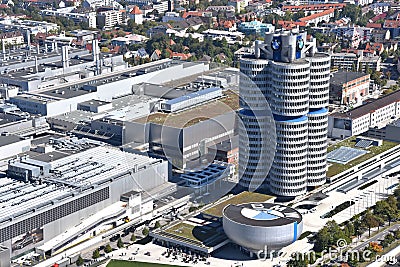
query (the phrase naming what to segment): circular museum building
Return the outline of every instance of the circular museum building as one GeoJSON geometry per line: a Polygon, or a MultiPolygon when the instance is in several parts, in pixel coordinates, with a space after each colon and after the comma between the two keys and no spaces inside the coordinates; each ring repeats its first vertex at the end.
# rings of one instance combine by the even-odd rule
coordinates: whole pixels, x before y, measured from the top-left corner
{"type": "Polygon", "coordinates": [[[247,204],[231,205],[226,206],[223,211],[223,228],[226,235],[235,243],[239,245],[246,251],[250,252],[251,256],[255,253],[276,251],[296,241],[302,233],[303,225],[302,215],[297,211],[290,207],[273,203],[245,203],[247,204]]]}

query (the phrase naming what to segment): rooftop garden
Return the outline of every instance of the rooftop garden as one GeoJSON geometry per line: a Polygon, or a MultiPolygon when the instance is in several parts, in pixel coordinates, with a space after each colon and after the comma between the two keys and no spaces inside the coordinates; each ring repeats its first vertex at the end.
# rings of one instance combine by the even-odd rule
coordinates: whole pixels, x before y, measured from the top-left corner
{"type": "MultiPolygon", "coordinates": [[[[328,164],[331,164],[328,169],[327,174],[328,177],[332,177],[363,162],[398,145],[398,143],[389,141],[383,141],[383,144],[380,146],[372,146],[365,149],[369,152],[351,161],[346,164],[335,163],[331,162],[328,164]]],[[[353,148],[360,149],[362,148],[355,147],[357,137],[353,136],[327,148],[328,153],[338,148],[343,146],[353,148]]]]}
{"type": "Polygon", "coordinates": [[[149,116],[136,120],[136,122],[144,123],[149,122],[165,125],[166,126],[182,128],[188,127],[209,119],[226,113],[231,111],[235,111],[239,109],[239,99],[238,94],[230,90],[226,90],[221,98],[216,99],[186,110],[176,113],[165,113],[159,112],[151,114],[149,116]]]}

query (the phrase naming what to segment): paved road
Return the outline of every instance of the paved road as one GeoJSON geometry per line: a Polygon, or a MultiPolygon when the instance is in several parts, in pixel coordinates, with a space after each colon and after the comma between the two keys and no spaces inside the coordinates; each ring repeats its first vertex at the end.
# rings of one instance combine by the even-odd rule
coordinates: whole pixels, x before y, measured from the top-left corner
{"type": "Polygon", "coordinates": [[[400,224],[393,224],[388,228],[382,232],[381,232],[365,241],[361,244],[353,248],[353,250],[358,251],[362,250],[364,247],[368,246],[370,242],[378,241],[383,239],[388,233],[400,229],[400,224]]]}

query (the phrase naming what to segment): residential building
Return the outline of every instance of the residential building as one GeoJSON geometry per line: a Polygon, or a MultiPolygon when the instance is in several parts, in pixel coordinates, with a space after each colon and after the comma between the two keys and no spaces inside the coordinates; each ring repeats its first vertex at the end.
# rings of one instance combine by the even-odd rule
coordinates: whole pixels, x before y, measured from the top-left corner
{"type": "Polygon", "coordinates": [[[0,33],[0,41],[6,45],[20,45],[24,43],[24,37],[22,33],[18,31],[9,31],[11,32],[6,32],[0,33]]]}
{"type": "Polygon", "coordinates": [[[228,2],[228,6],[232,6],[234,7],[236,12],[239,13],[243,10],[248,6],[249,2],[248,0],[229,0],[228,2]]]}
{"type": "Polygon", "coordinates": [[[373,29],[372,34],[372,38],[374,42],[378,42],[381,43],[386,41],[390,39],[391,35],[391,34],[390,30],[386,29],[373,29]]]}
{"type": "Polygon", "coordinates": [[[391,5],[389,4],[391,3],[380,2],[376,2],[378,3],[374,3],[366,7],[365,8],[367,12],[371,10],[373,11],[375,15],[379,15],[383,13],[388,11],[391,5]]]}
{"type": "Polygon", "coordinates": [[[101,7],[111,7],[117,9],[121,9],[124,7],[116,1],[114,0],[84,0],[82,3],[82,7],[87,8],[91,8],[89,9],[95,10],[101,7]]]}
{"type": "Polygon", "coordinates": [[[88,24],[88,27],[92,28],[96,28],[96,13],[94,12],[82,12],[82,13],[75,10],[75,7],[65,7],[67,8],[63,8],[55,10],[46,9],[41,11],[41,14],[46,17],[64,17],[72,20],[76,23],[80,23],[83,22],[88,24]]]}
{"type": "Polygon", "coordinates": [[[329,3],[325,4],[315,4],[295,5],[283,5],[281,9],[286,12],[287,11],[294,13],[301,11],[303,11],[307,14],[313,14],[322,11],[332,9],[342,10],[346,5],[347,4],[341,3],[329,3]]]}
{"type": "Polygon", "coordinates": [[[97,27],[100,28],[111,28],[117,25],[126,23],[126,11],[124,10],[105,10],[107,11],[102,11],[97,14],[97,27]]]}
{"type": "Polygon", "coordinates": [[[350,71],[353,70],[357,71],[360,61],[361,54],[347,53],[331,53],[331,67],[337,69],[350,71]]]}
{"type": "Polygon", "coordinates": [[[230,12],[235,12],[235,7],[233,6],[208,6],[206,9],[206,11],[214,11],[219,12],[217,11],[230,12]]]}
{"type": "Polygon", "coordinates": [[[142,35],[134,34],[128,34],[130,35],[126,35],[123,37],[117,37],[112,39],[111,42],[112,45],[117,46],[129,45],[134,44],[141,43],[147,40],[148,38],[142,35]]]}
{"type": "Polygon", "coordinates": [[[312,187],[324,184],[326,177],[327,120],[328,111],[330,68],[330,55],[322,53],[316,53],[316,41],[307,42],[307,33],[277,32],[273,34],[266,34],[264,43],[256,41],[254,54],[241,57],[240,68],[242,74],[239,86],[240,103],[241,109],[239,115],[243,123],[239,127],[239,185],[250,190],[263,189],[280,196],[293,197],[306,193],[308,186],[312,187]]]}
{"type": "Polygon", "coordinates": [[[363,68],[360,71],[366,72],[367,65],[370,70],[379,71],[381,70],[381,62],[382,60],[380,56],[362,56],[360,60],[360,66],[363,68]]]}
{"type": "Polygon", "coordinates": [[[336,112],[329,115],[328,132],[328,136],[335,138],[339,138],[343,139],[349,137],[362,134],[366,132],[371,128],[375,127],[380,128],[384,127],[391,120],[400,116],[400,90],[373,101],[353,109],[349,110],[346,112],[336,112]]]}
{"type": "Polygon", "coordinates": [[[211,38],[214,40],[218,40],[216,39],[222,40],[224,37],[228,42],[229,43],[233,43],[242,41],[242,40],[245,36],[242,32],[225,31],[210,29],[209,29],[201,33],[207,38],[211,38]]]}
{"type": "Polygon", "coordinates": [[[385,20],[383,25],[383,29],[389,30],[391,38],[395,38],[400,35],[400,21],[398,20],[385,20]]]}
{"type": "Polygon", "coordinates": [[[326,22],[325,23],[330,21],[330,18],[334,17],[334,13],[335,9],[332,8],[318,13],[313,14],[303,18],[300,18],[298,21],[307,23],[306,24],[306,26],[310,26],[308,25],[312,24],[315,26],[316,26],[320,23],[326,22]]]}
{"type": "Polygon", "coordinates": [[[182,18],[178,12],[166,12],[162,18],[163,23],[164,22],[177,21],[181,21],[186,20],[183,17],[182,18]]]}
{"type": "Polygon", "coordinates": [[[136,24],[143,24],[143,14],[141,10],[140,10],[138,6],[134,6],[134,7],[129,13],[129,19],[133,20],[136,24]]]}

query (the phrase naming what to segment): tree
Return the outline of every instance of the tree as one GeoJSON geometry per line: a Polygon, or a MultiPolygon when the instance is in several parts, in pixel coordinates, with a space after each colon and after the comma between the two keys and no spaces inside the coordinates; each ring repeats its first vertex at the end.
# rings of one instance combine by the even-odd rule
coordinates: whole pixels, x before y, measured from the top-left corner
{"type": "Polygon", "coordinates": [[[391,76],[391,72],[389,71],[387,71],[386,74],[387,79],[390,80],[391,76]]]}
{"type": "Polygon", "coordinates": [[[106,253],[108,253],[112,252],[112,246],[111,248],[110,244],[107,244],[104,249],[105,254],[106,253]]]}
{"type": "Polygon", "coordinates": [[[330,234],[327,227],[325,226],[318,232],[315,239],[314,248],[315,251],[320,252],[326,249],[327,249],[330,244],[330,234]]]}
{"type": "Polygon", "coordinates": [[[392,243],[396,240],[395,239],[394,235],[389,233],[390,234],[387,234],[381,244],[382,244],[383,247],[387,247],[392,243]]]}
{"type": "Polygon", "coordinates": [[[349,236],[350,240],[351,238],[355,233],[355,228],[352,222],[350,222],[346,224],[343,230],[344,230],[344,232],[348,238],[349,236]]]}
{"type": "Polygon", "coordinates": [[[293,21],[297,21],[297,20],[306,16],[304,11],[302,10],[298,12],[295,13],[295,15],[294,13],[292,17],[293,21]]]}
{"type": "Polygon", "coordinates": [[[388,52],[385,50],[384,50],[381,55],[382,61],[386,61],[386,60],[388,57],[388,52]]]}
{"type": "Polygon", "coordinates": [[[135,242],[136,241],[136,237],[133,233],[130,239],[130,241],[135,242]]]}
{"type": "Polygon", "coordinates": [[[77,267],[78,266],[80,266],[84,264],[84,261],[82,257],[81,256],[80,254],[76,262],[77,267]]]}
{"type": "Polygon", "coordinates": [[[357,71],[357,67],[355,63],[352,63],[352,67],[351,70],[352,72],[356,72],[357,71]]]}
{"type": "Polygon", "coordinates": [[[124,244],[121,238],[119,238],[117,242],[117,247],[119,248],[123,248],[124,246],[124,244]]]}
{"type": "Polygon", "coordinates": [[[100,253],[98,249],[94,250],[93,253],[92,258],[95,259],[99,258],[100,257],[100,253]]]}
{"type": "Polygon", "coordinates": [[[307,260],[305,259],[299,259],[291,258],[287,263],[286,265],[289,267],[305,267],[309,266],[309,264],[307,260]]]}
{"type": "Polygon", "coordinates": [[[394,230],[394,236],[396,239],[400,239],[400,230],[396,230],[395,232],[394,230]]]}
{"type": "Polygon", "coordinates": [[[378,201],[375,206],[374,210],[374,214],[375,214],[383,219],[388,221],[390,226],[391,221],[396,218],[398,217],[397,202],[396,198],[394,196],[390,196],[387,200],[378,201]]]}
{"type": "Polygon", "coordinates": [[[372,211],[368,210],[367,211],[365,215],[364,214],[363,220],[368,229],[369,234],[369,238],[370,236],[371,228],[377,227],[379,226],[379,222],[375,215],[370,212],[372,211]]]}
{"type": "Polygon", "coordinates": [[[146,227],[142,230],[142,234],[145,236],[147,236],[149,233],[149,229],[146,227]]]}
{"type": "Polygon", "coordinates": [[[156,221],[155,226],[155,228],[160,228],[161,226],[160,222],[158,221],[156,221]]]}

